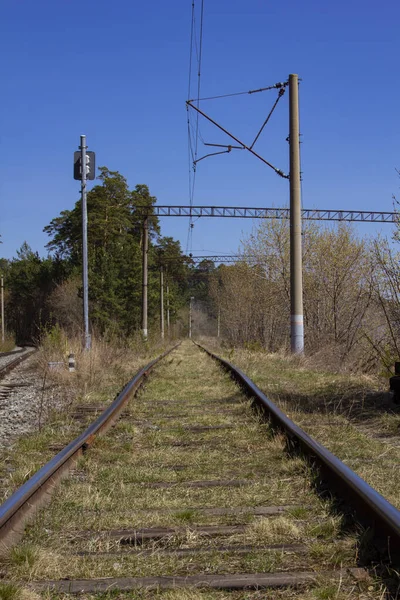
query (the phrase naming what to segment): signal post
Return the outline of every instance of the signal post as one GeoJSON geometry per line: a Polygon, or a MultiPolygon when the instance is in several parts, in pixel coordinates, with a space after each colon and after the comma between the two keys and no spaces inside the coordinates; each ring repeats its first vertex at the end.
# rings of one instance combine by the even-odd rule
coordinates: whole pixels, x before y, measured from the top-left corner
{"type": "Polygon", "coordinates": [[[83,289],[83,312],[84,322],[85,350],[90,350],[91,346],[91,337],[89,331],[89,315],[88,292],[89,287],[88,280],[88,255],[87,232],[87,193],[86,184],[87,180],[95,180],[95,153],[91,151],[87,151],[86,140],[86,135],[81,135],[80,151],[74,152],[74,179],[81,180],[82,216],[82,267],[83,289]]]}

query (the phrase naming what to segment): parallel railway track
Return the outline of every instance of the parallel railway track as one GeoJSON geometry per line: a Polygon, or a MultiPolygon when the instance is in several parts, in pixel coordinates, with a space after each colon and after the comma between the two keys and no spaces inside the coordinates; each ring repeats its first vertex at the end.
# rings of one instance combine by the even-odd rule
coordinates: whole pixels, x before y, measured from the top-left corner
{"type": "MultiPolygon", "coordinates": [[[[39,592],[90,594],[112,590],[160,590],[181,587],[204,589],[248,590],[243,598],[259,597],[257,590],[307,588],[331,585],[355,590],[368,575],[358,565],[360,555],[354,534],[340,532],[341,520],[329,514],[330,505],[320,501],[308,483],[303,461],[285,454],[284,439],[319,468],[320,480],[354,507],[357,517],[374,532],[376,544],[390,550],[391,559],[396,562],[400,539],[400,512],[335,457],[288,419],[243,373],[218,357],[210,355],[222,365],[285,436],[271,436],[270,426],[255,419],[245,398],[204,352],[186,342],[161,362],[154,377],[146,378],[159,359],[144,367],[92,425],[33,476],[0,507],[0,541],[4,557],[22,535],[25,526],[61,479],[66,478],[46,511],[41,511],[22,541],[22,548],[33,547],[52,564],[25,572],[9,566],[5,579],[17,580],[39,592]],[[146,380],[146,386],[134,403],[126,404],[146,380]],[[115,426],[106,436],[95,440],[97,434],[115,426]],[[94,448],[82,456],[88,445],[94,448]],[[61,560],[53,561],[57,551],[61,560]]],[[[88,418],[96,409],[82,406],[74,418],[88,418]]],[[[365,598],[379,598],[372,590],[365,598]]]]}
{"type": "Polygon", "coordinates": [[[0,380],[7,374],[11,371],[21,363],[31,356],[35,351],[36,353],[36,348],[23,348],[17,351],[0,353],[0,380]]]}

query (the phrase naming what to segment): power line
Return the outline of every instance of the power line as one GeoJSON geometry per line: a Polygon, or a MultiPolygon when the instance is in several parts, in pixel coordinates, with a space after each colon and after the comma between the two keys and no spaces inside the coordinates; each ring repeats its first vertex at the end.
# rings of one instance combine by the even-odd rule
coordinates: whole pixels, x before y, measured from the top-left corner
{"type": "MultiPolygon", "coordinates": [[[[193,172],[193,167],[195,159],[195,149],[192,147],[196,145],[196,140],[193,146],[192,133],[193,135],[192,128],[190,111],[187,108],[188,147],[188,169],[189,201],[190,205],[193,205],[194,182],[195,176],[195,172],[193,172]]],[[[195,0],[192,0],[191,28],[190,39],[189,64],[188,87],[188,95],[190,98],[191,92],[192,73],[193,53],[193,45],[195,37],[195,0]]],[[[190,217],[186,247],[186,252],[188,252],[189,247],[191,224],[192,219],[190,217]]]]}
{"type": "Polygon", "coordinates": [[[191,91],[191,78],[192,62],[193,46],[194,24],[194,9],[195,5],[193,0],[192,3],[192,11],[191,28],[190,41],[189,62],[189,66],[188,87],[188,97],[190,97],[191,91]]]}
{"type": "MultiPolygon", "coordinates": [[[[193,61],[193,45],[195,46],[197,61],[197,107],[199,106],[201,86],[201,76],[203,37],[204,0],[201,0],[199,41],[197,46],[196,17],[196,13],[195,0],[192,0],[192,14],[190,44],[189,71],[188,98],[191,94],[192,65],[193,61]]],[[[198,154],[198,147],[199,137],[202,139],[201,133],[199,127],[199,113],[196,114],[195,132],[190,119],[190,113],[189,109],[187,118],[188,128],[189,162],[189,202],[191,206],[193,205],[196,179],[196,166],[198,154]]],[[[186,253],[191,249],[193,231],[193,222],[191,217],[189,220],[186,253]]]]}
{"type": "MultiPolygon", "coordinates": [[[[204,0],[201,0],[201,10],[200,25],[199,48],[198,66],[197,99],[197,107],[199,108],[200,95],[201,87],[201,68],[202,56],[203,34],[203,26],[204,4],[204,0]]],[[[196,127],[196,136],[195,155],[197,160],[198,141],[199,123],[199,115],[197,112],[196,127]]]]}

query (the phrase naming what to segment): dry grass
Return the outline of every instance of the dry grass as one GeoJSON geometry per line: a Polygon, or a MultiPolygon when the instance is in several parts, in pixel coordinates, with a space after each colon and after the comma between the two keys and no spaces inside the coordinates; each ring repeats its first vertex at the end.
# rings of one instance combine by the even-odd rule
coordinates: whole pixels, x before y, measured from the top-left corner
{"type": "Polygon", "coordinates": [[[56,453],[51,448],[52,444],[65,445],[74,439],[88,425],[71,417],[75,406],[82,404],[106,405],[110,403],[125,384],[146,363],[163,350],[160,344],[141,343],[136,339],[124,345],[120,342],[110,343],[94,337],[92,349],[89,353],[82,350],[82,342],[80,338],[67,338],[62,330],[56,328],[42,339],[42,345],[34,358],[34,367],[43,383],[43,414],[47,415],[46,422],[38,430],[17,440],[12,449],[2,451],[0,455],[0,503],[8,497],[37,470],[56,453]],[[68,373],[68,355],[71,351],[75,353],[77,369],[75,373],[68,373]],[[64,362],[64,366],[56,370],[49,369],[49,362],[64,362]]]}
{"type": "Polygon", "coordinates": [[[272,401],[278,404],[291,419],[330,450],[396,506],[400,508],[400,474],[397,466],[400,460],[400,408],[393,404],[384,389],[381,381],[365,375],[348,375],[319,371],[311,368],[307,359],[267,354],[245,350],[230,350],[218,349],[214,344],[214,350],[244,371],[266,394],[272,401]],[[382,442],[382,435],[387,438],[382,442]]]}
{"type": "Polygon", "coordinates": [[[249,528],[248,538],[255,543],[271,544],[284,542],[293,543],[300,540],[302,536],[300,528],[289,518],[282,516],[275,519],[262,518],[253,522],[249,528]]]}
{"type": "Polygon", "coordinates": [[[5,337],[4,342],[0,340],[0,352],[8,352],[12,351],[15,347],[15,339],[13,335],[5,333],[5,337]]]}
{"type": "MultiPolygon", "coordinates": [[[[286,456],[283,437],[271,435],[267,425],[259,423],[235,384],[211,360],[189,343],[185,343],[155,371],[138,397],[114,429],[98,440],[77,466],[76,474],[64,480],[49,506],[42,511],[27,533],[20,554],[2,567],[10,578],[16,581],[43,578],[170,575],[175,574],[258,572],[297,570],[313,570],[316,574],[356,564],[356,539],[351,536],[343,536],[340,519],[332,517],[328,505],[319,500],[309,485],[311,475],[301,459],[286,456]],[[107,535],[107,529],[147,527],[152,526],[181,527],[179,535],[143,543],[143,549],[152,549],[151,555],[121,547],[107,535]],[[251,514],[211,515],[199,510],[205,507],[251,507],[264,505],[296,505],[282,516],[258,517],[251,514]],[[198,533],[195,525],[248,525],[246,530],[227,537],[213,539],[198,533]],[[246,479],[248,484],[237,487],[188,488],[184,482],[202,479],[246,479]],[[305,553],[286,552],[261,549],[265,545],[283,542],[304,544],[309,550],[305,553]],[[253,544],[254,551],[246,555],[216,552],[217,546],[229,544],[253,544]],[[182,556],[174,552],[181,547],[204,547],[213,551],[194,555],[182,556]],[[187,426],[192,425],[229,425],[233,428],[191,432],[187,426]],[[167,480],[176,484],[167,488],[153,488],[147,484],[167,480]],[[82,552],[113,552],[102,556],[76,554],[82,552]]],[[[292,590],[255,592],[251,598],[350,598],[349,591],[356,588],[346,577],[340,588],[323,580],[301,592],[292,590]]],[[[175,590],[168,592],[143,592],[121,594],[121,598],[164,598],[171,600],[224,599],[246,600],[250,593],[195,590],[175,590]]],[[[380,596],[375,588],[363,597],[376,599],[380,596]]]]}
{"type": "Polygon", "coordinates": [[[126,382],[132,374],[164,348],[160,343],[150,345],[137,339],[131,340],[117,340],[110,342],[101,338],[93,337],[91,350],[87,353],[82,346],[81,337],[67,338],[62,330],[55,328],[49,334],[42,339],[39,356],[40,371],[47,374],[47,379],[66,390],[72,398],[76,398],[85,403],[92,403],[99,402],[102,398],[110,400],[110,395],[119,390],[122,383],[126,382]],[[68,356],[71,352],[75,355],[76,373],[68,373],[68,356]],[[49,362],[64,362],[64,368],[49,371],[49,362]]]}

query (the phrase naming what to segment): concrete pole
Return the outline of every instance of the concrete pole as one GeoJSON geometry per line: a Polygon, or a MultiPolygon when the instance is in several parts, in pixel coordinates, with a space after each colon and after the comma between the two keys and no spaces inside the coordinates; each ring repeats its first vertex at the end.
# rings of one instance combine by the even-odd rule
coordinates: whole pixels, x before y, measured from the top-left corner
{"type": "Polygon", "coordinates": [[[142,255],[142,334],[145,341],[148,337],[148,328],[147,324],[148,320],[148,217],[145,217],[143,225],[143,232],[142,255]]]}
{"type": "Polygon", "coordinates": [[[289,134],[290,156],[290,269],[291,317],[291,353],[304,353],[303,303],[302,278],[302,233],[301,210],[300,163],[299,126],[298,81],[298,74],[289,74],[289,134]]]}
{"type": "Polygon", "coordinates": [[[166,289],[167,303],[167,328],[168,338],[170,338],[170,306],[169,289],[168,272],[167,275],[166,289]]]}
{"type": "Polygon", "coordinates": [[[160,321],[161,339],[163,340],[165,336],[164,317],[164,279],[163,266],[160,266],[160,321]]]}
{"type": "Polygon", "coordinates": [[[189,310],[189,337],[191,340],[192,336],[192,301],[194,298],[195,297],[190,297],[189,310]]]}
{"type": "Polygon", "coordinates": [[[86,138],[85,134],[80,136],[81,143],[80,147],[81,151],[81,187],[82,209],[82,243],[83,283],[83,310],[84,324],[85,346],[85,350],[90,350],[91,346],[91,337],[89,331],[89,314],[88,291],[88,253],[87,230],[87,201],[86,178],[86,138]]]}
{"type": "Polygon", "coordinates": [[[4,308],[4,279],[2,275],[1,278],[1,335],[2,343],[4,343],[5,339],[5,329],[4,308]]]}

